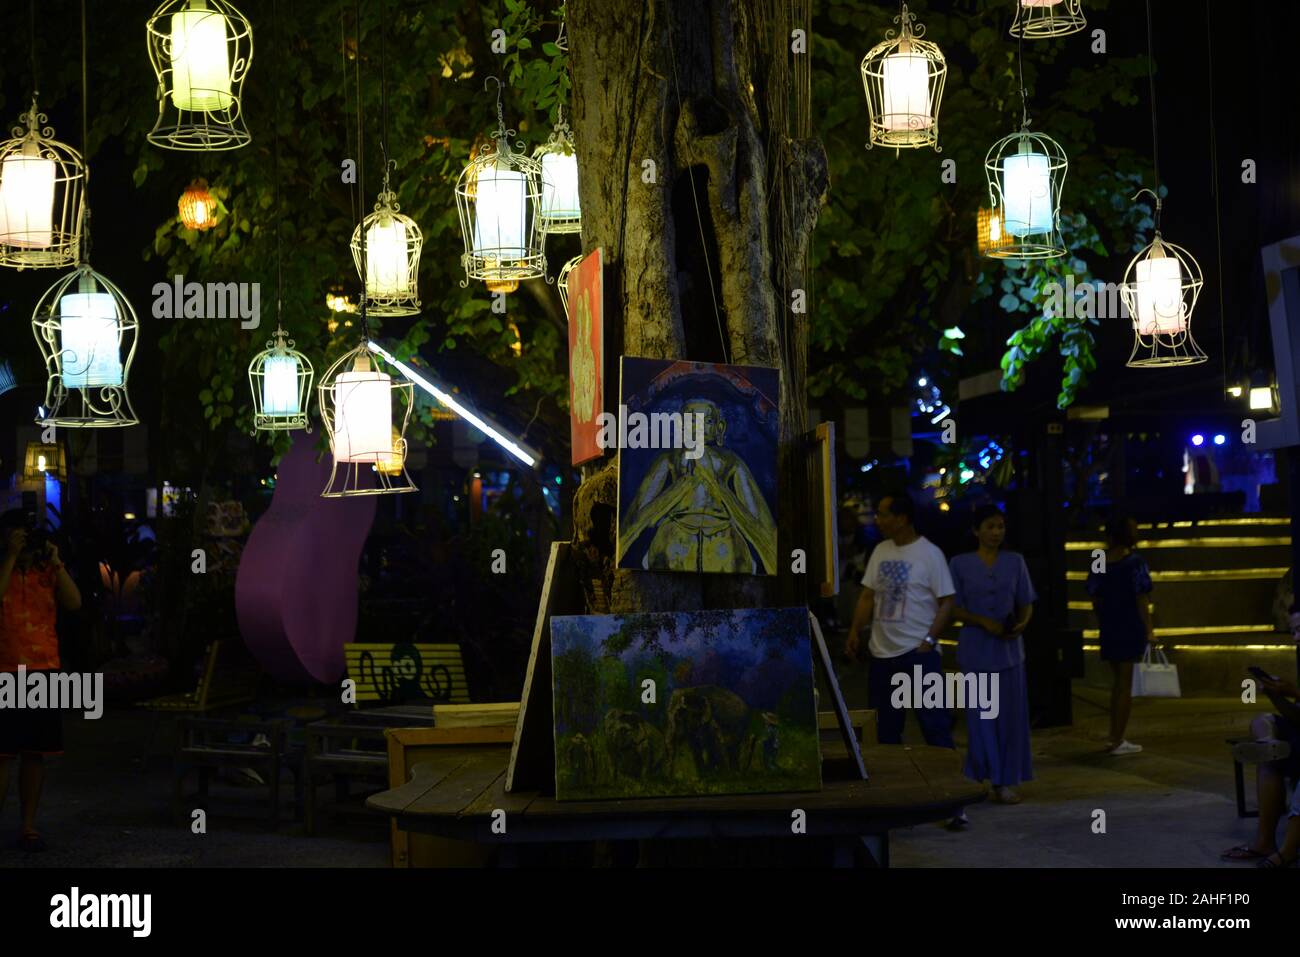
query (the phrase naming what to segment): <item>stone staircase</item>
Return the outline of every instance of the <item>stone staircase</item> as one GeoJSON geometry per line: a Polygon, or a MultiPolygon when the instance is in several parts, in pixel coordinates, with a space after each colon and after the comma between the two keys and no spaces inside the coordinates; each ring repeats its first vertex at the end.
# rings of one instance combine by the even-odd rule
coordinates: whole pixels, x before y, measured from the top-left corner
{"type": "MultiPolygon", "coordinates": [[[[1296,652],[1288,634],[1277,631],[1272,608],[1278,584],[1291,563],[1290,519],[1284,516],[1242,516],[1197,522],[1159,522],[1140,525],[1138,548],[1151,569],[1154,587],[1152,597],[1155,629],[1172,661],[1178,665],[1184,695],[1239,695],[1249,665],[1292,678],[1296,671],[1296,652]]],[[[1097,623],[1084,585],[1095,548],[1105,548],[1100,535],[1082,536],[1067,541],[1069,624],[1084,632],[1085,683],[1110,684],[1109,668],[1099,659],[1097,623]]]]}

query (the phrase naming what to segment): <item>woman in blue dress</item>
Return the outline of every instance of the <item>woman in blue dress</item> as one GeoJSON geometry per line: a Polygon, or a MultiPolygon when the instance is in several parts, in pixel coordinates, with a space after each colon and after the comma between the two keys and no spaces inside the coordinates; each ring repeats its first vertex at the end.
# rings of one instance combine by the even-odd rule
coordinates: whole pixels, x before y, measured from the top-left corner
{"type": "Polygon", "coordinates": [[[1101,571],[1091,570],[1086,585],[1100,626],[1100,657],[1111,665],[1113,676],[1110,734],[1107,750],[1110,755],[1126,755],[1141,752],[1142,746],[1127,741],[1124,736],[1130,713],[1133,665],[1142,658],[1148,644],[1154,641],[1149,599],[1152,583],[1147,563],[1135,550],[1137,529],[1133,519],[1115,514],[1106,524],[1107,547],[1101,571]]]}
{"type": "Polygon", "coordinates": [[[1015,786],[1034,777],[1032,772],[1027,694],[1024,666],[1023,632],[1030,621],[1036,597],[1025,562],[1019,553],[1001,550],[1006,531],[1004,514],[994,505],[985,505],[974,512],[972,528],[978,542],[978,550],[952,558],[950,568],[956,592],[954,617],[962,622],[956,655],[960,672],[976,675],[976,682],[988,682],[993,704],[985,710],[968,702],[965,710],[969,740],[965,774],[976,781],[990,780],[996,800],[1013,805],[1021,800],[1015,786]]]}

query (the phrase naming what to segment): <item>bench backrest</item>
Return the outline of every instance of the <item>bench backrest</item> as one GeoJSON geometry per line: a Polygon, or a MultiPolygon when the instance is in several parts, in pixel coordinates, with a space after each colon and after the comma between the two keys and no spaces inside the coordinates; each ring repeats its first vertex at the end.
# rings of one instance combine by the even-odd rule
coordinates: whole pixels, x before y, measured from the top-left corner
{"type": "Polygon", "coordinates": [[[344,646],[347,675],[356,682],[356,705],[361,708],[368,704],[400,704],[425,699],[440,703],[469,703],[470,699],[459,645],[452,643],[421,643],[399,642],[394,644],[374,643],[350,643],[344,646]]]}

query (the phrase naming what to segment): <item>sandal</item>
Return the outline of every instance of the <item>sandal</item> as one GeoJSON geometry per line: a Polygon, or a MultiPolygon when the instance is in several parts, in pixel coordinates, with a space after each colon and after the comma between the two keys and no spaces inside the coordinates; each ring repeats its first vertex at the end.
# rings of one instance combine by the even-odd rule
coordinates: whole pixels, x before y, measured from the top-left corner
{"type": "Polygon", "coordinates": [[[1256,866],[1262,869],[1283,869],[1293,867],[1296,863],[1296,858],[1288,861],[1283,858],[1280,852],[1273,852],[1258,862],[1256,866]]]}
{"type": "Polygon", "coordinates": [[[1220,859],[1226,861],[1256,861],[1260,859],[1268,857],[1268,854],[1263,853],[1256,850],[1248,844],[1242,844],[1234,847],[1224,852],[1220,855],[1220,859]]]}
{"type": "Polygon", "coordinates": [[[44,852],[47,848],[47,844],[38,832],[24,832],[19,838],[16,843],[17,848],[30,853],[44,852]]]}

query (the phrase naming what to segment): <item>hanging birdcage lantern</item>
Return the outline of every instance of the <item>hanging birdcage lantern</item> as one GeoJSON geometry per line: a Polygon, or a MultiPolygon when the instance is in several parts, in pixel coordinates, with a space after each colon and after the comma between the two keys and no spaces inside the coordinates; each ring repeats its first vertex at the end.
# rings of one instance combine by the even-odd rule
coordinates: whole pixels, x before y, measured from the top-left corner
{"type": "Polygon", "coordinates": [[[1064,255],[1066,250],[1059,228],[1060,198],[1069,162],[1062,147],[1050,136],[1030,131],[1026,122],[1019,131],[996,142],[986,156],[985,167],[990,199],[990,217],[998,217],[1005,243],[984,253],[988,257],[1003,259],[1045,259],[1064,255]]]}
{"type": "Polygon", "coordinates": [[[277,327],[274,339],[267,341],[265,349],[254,357],[249,366],[248,373],[254,404],[254,429],[261,431],[276,431],[309,429],[308,409],[314,372],[309,359],[295,348],[294,340],[288,339],[283,328],[277,327]]]}
{"type": "Polygon", "coordinates": [[[178,201],[178,213],[181,223],[188,229],[202,231],[213,228],[218,222],[219,203],[209,191],[207,181],[199,177],[193,181],[183,193],[178,201]]]}
{"type": "Polygon", "coordinates": [[[557,280],[560,295],[564,311],[567,318],[569,297],[568,286],[568,278],[571,271],[579,265],[585,256],[579,255],[568,260],[560,270],[557,280]]]}
{"type": "Polygon", "coordinates": [[[1016,5],[1016,12],[1009,31],[1013,37],[1028,39],[1044,39],[1069,35],[1083,30],[1088,24],[1081,8],[1081,0],[1013,0],[1016,5]]]}
{"type": "Polygon", "coordinates": [[[926,27],[914,23],[916,18],[903,3],[900,14],[892,21],[900,25],[896,38],[893,30],[886,31],[886,40],[870,50],[861,62],[861,72],[869,110],[869,149],[876,145],[897,149],[933,146],[938,152],[938,120],[947,67],[942,53],[937,45],[922,38],[926,27]]]}
{"type": "Polygon", "coordinates": [[[1127,363],[1129,367],[1191,366],[1208,360],[1192,335],[1190,321],[1203,285],[1203,274],[1195,258],[1185,249],[1162,239],[1159,225],[1162,200],[1156,196],[1155,236],[1152,242],[1142,249],[1129,264],[1121,289],[1122,302],[1132,320],[1134,335],[1133,349],[1127,363]]]}
{"type": "Polygon", "coordinates": [[[30,108],[11,130],[11,138],[0,144],[0,265],[22,268],[70,267],[78,261],[87,168],[80,152],[54,138],[54,130],[46,125],[48,116],[39,112],[34,96],[30,108]]]}
{"type": "Polygon", "coordinates": [[[581,221],[576,150],[561,105],[557,112],[557,122],[547,142],[536,149],[533,158],[541,164],[542,193],[542,232],[549,234],[577,233],[581,231],[581,221]]]}
{"type": "Polygon", "coordinates": [[[368,311],[376,316],[402,316],[419,314],[421,303],[418,296],[418,275],[422,244],[422,233],[414,220],[400,212],[395,193],[389,189],[388,173],[386,168],[383,188],[372,211],[355,230],[350,244],[358,273],[364,283],[368,311]],[[366,268],[362,273],[362,229],[365,233],[366,268]]]}
{"type": "Polygon", "coordinates": [[[466,167],[458,180],[456,194],[465,250],[462,261],[466,274],[462,287],[471,279],[494,281],[517,281],[545,276],[544,237],[541,226],[541,163],[522,154],[522,143],[512,147],[508,139],[516,133],[505,128],[498,81],[498,125],[490,140],[466,167]]]}
{"type": "Polygon", "coordinates": [[[47,370],[47,388],[40,425],[74,428],[120,427],[138,424],[126,389],[138,333],[138,320],[129,302],[115,285],[84,263],[52,285],[40,299],[33,314],[33,332],[44,357],[47,370]]]}
{"type": "Polygon", "coordinates": [[[166,0],[147,22],[147,41],[151,63],[157,77],[158,119],[147,140],[162,148],[185,151],[219,151],[240,148],[252,141],[242,114],[241,90],[253,56],[251,23],[227,0],[166,0]]]}
{"type": "Polygon", "coordinates": [[[383,361],[364,343],[343,355],[329,367],[318,386],[318,398],[321,415],[330,438],[334,464],[322,497],[340,497],[410,492],[418,490],[405,470],[406,444],[405,435],[413,406],[413,383],[403,378],[394,378],[385,368],[383,361]]]}
{"type": "Polygon", "coordinates": [[[42,481],[48,476],[59,481],[67,481],[67,462],[65,450],[61,443],[28,442],[26,446],[23,476],[24,483],[30,484],[42,481]]]}
{"type": "Polygon", "coordinates": [[[988,207],[980,207],[977,216],[977,244],[979,253],[984,256],[991,256],[993,252],[1006,246],[1011,238],[1003,231],[1000,213],[988,207]]]}

